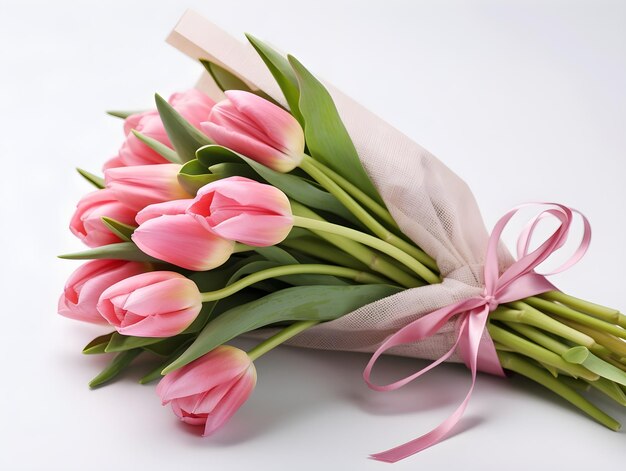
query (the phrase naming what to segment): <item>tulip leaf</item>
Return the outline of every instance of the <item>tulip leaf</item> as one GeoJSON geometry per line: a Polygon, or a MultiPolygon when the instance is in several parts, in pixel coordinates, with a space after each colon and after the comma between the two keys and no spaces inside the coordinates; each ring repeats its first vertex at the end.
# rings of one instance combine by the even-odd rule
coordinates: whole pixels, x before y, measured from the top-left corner
{"type": "Polygon", "coordinates": [[[182,162],[181,160],[174,150],[169,147],[161,142],[155,139],[145,135],[133,129],[132,132],[138,139],[150,148],[167,160],[172,163],[181,164],[182,162]]]}
{"type": "Polygon", "coordinates": [[[146,337],[138,337],[125,335],[115,332],[111,337],[111,338],[105,349],[105,353],[126,351],[147,346],[164,340],[164,338],[146,337]]]}
{"type": "Polygon", "coordinates": [[[205,185],[221,178],[219,175],[212,174],[205,166],[196,159],[194,159],[185,163],[180,170],[177,177],[179,183],[188,193],[195,195],[199,189],[205,185]]]}
{"type": "Polygon", "coordinates": [[[261,177],[270,184],[278,188],[291,198],[307,206],[334,214],[354,224],[359,225],[359,223],[355,218],[336,198],[306,179],[295,175],[277,172],[245,156],[225,147],[217,145],[208,145],[197,151],[198,160],[209,167],[216,164],[221,159],[226,162],[245,162],[261,177]]]}
{"type": "Polygon", "coordinates": [[[94,378],[93,378],[89,384],[89,388],[94,388],[112,380],[120,374],[142,351],[141,349],[136,349],[122,352],[116,355],[110,363],[94,378]]]}
{"type": "Polygon", "coordinates": [[[114,259],[132,261],[155,262],[162,262],[144,253],[132,242],[122,242],[98,247],[75,253],[59,255],[58,257],[62,259],[77,260],[106,259],[114,259]]]}
{"type": "Polygon", "coordinates": [[[260,40],[249,34],[245,35],[266,65],[279,86],[289,106],[291,113],[300,124],[304,127],[304,120],[299,108],[299,101],[300,95],[298,83],[296,76],[287,59],[282,55],[260,40]]]}
{"type": "Polygon", "coordinates": [[[125,119],[132,115],[137,114],[143,113],[145,111],[126,111],[114,110],[110,110],[105,113],[111,116],[123,119],[125,119]]]}
{"type": "Polygon", "coordinates": [[[210,139],[186,120],[164,99],[156,93],[155,98],[158,111],[168,136],[178,155],[181,162],[186,162],[194,159],[196,150],[204,146],[213,143],[210,139]]]}
{"type": "Polygon", "coordinates": [[[312,156],[351,182],[372,198],[382,204],[382,199],[373,185],[362,165],[354,145],[341,119],[331,96],[324,86],[296,59],[292,56],[287,57],[297,77],[300,91],[299,108],[304,118],[305,124],[304,128],[307,145],[312,156]]]}
{"type": "Polygon", "coordinates": [[[87,171],[80,168],[76,168],[77,172],[86,180],[94,186],[99,189],[105,188],[105,182],[103,178],[95,175],[87,171]]]}
{"type": "Polygon", "coordinates": [[[83,354],[98,354],[105,353],[105,349],[115,331],[104,335],[99,336],[95,338],[84,347],[82,351],[83,354]]]}
{"type": "Polygon", "coordinates": [[[179,349],[182,344],[191,342],[190,341],[195,337],[187,334],[174,335],[176,336],[161,339],[157,342],[145,345],[143,349],[160,356],[166,357],[172,355],[175,351],[179,349]]]}
{"type": "Polygon", "coordinates": [[[146,384],[158,379],[162,378],[162,370],[166,367],[182,354],[188,347],[191,342],[191,339],[187,339],[172,353],[168,356],[166,360],[162,362],[155,368],[148,373],[139,380],[139,384],[146,384]]]}
{"type": "Polygon", "coordinates": [[[315,285],[287,288],[267,295],[257,300],[234,307],[209,322],[189,348],[176,360],[163,370],[164,374],[179,368],[207,353],[220,345],[242,334],[277,322],[310,320],[327,321],[338,318],[364,305],[401,291],[401,288],[388,285],[372,284],[368,285],[336,286],[315,285]]]}
{"type": "Polygon", "coordinates": [[[225,162],[216,164],[209,167],[208,170],[212,173],[220,176],[220,178],[225,178],[235,176],[240,176],[252,179],[260,180],[259,175],[252,169],[244,163],[234,163],[225,162]]]}
{"type": "Polygon", "coordinates": [[[249,92],[261,97],[279,106],[281,104],[276,103],[274,99],[261,90],[253,90],[242,80],[237,76],[226,69],[210,61],[201,58],[200,61],[217,85],[222,91],[233,90],[239,90],[249,92]]]}
{"type": "Polygon", "coordinates": [[[253,90],[242,80],[234,74],[220,66],[210,61],[201,58],[200,61],[217,85],[222,91],[231,90],[240,90],[250,92],[253,90]]]}
{"type": "Polygon", "coordinates": [[[136,227],[129,225],[123,223],[111,218],[107,217],[101,217],[102,221],[105,225],[108,228],[116,235],[126,242],[130,242],[132,241],[131,237],[136,227]]]}

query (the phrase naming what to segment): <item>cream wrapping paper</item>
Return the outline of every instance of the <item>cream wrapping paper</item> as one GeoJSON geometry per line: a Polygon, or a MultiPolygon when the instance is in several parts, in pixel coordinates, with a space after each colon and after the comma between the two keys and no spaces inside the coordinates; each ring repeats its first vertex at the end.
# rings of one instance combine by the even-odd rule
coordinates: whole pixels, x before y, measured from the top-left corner
{"type": "MultiPolygon", "coordinates": [[[[336,320],[316,326],[289,340],[289,344],[303,347],[335,350],[373,352],[385,338],[410,322],[439,308],[481,293],[483,263],[488,237],[477,203],[465,182],[425,149],[341,92],[325,82],[357,150],[364,167],[402,231],[436,260],[444,280],[441,284],[409,289],[362,307],[336,320]]],[[[265,65],[250,45],[236,39],[193,11],[187,11],[167,39],[170,44],[194,59],[208,59],[240,77],[254,89],[260,89],[282,104],[286,104],[281,92],[265,65]]],[[[394,347],[389,353],[425,359],[437,359],[449,350],[455,339],[455,323],[451,321],[434,336],[416,343],[394,347]]],[[[224,96],[206,72],[196,86],[217,100],[224,96]]],[[[499,256],[503,269],[513,261],[510,255],[501,245],[499,256]]],[[[462,361],[456,353],[449,361],[462,361]]]]}

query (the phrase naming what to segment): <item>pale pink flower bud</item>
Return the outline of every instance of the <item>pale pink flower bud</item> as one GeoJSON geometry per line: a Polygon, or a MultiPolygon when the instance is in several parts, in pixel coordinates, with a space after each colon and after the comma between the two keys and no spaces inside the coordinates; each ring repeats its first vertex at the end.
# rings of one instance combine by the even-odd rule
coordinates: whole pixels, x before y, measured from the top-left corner
{"type": "Polygon", "coordinates": [[[289,172],[300,164],[303,157],[305,142],[303,130],[295,118],[285,110],[254,94],[244,91],[230,90],[225,92],[227,98],[214,106],[207,122],[202,123],[202,128],[216,143],[240,153],[279,172],[289,172]]]}
{"type": "Polygon", "coordinates": [[[183,421],[190,424],[204,426],[203,436],[208,436],[226,423],[248,398],[256,385],[256,370],[253,363],[246,353],[232,346],[223,345],[181,368],[165,375],[156,388],[164,405],[170,403],[175,414],[183,421]]]}
{"type": "Polygon", "coordinates": [[[293,218],[289,201],[286,195],[275,187],[242,177],[230,177],[207,184],[199,190],[193,202],[187,209],[187,213],[192,215],[205,227],[221,237],[254,246],[268,246],[280,243],[289,233],[293,225],[293,218]]]}
{"type": "Polygon", "coordinates": [[[178,334],[187,328],[197,316],[202,306],[201,294],[193,281],[175,272],[163,271],[155,271],[130,277],[118,282],[107,289],[101,295],[97,305],[98,310],[102,316],[122,334],[143,337],[168,337],[178,334]]]}
{"type": "Polygon", "coordinates": [[[151,205],[138,213],[136,220],[141,225],[133,232],[132,241],[145,253],[159,259],[190,270],[201,271],[209,270],[220,266],[228,260],[234,249],[234,241],[220,237],[206,228],[192,216],[184,212],[193,200],[187,199],[151,205]]]}
{"type": "Polygon", "coordinates": [[[148,266],[142,263],[117,260],[93,260],[84,264],[71,274],[66,284],[58,303],[58,313],[66,317],[87,322],[99,324],[108,324],[97,310],[98,299],[105,290],[115,283],[127,278],[148,271],[148,266]]]}
{"type": "MultiPolygon", "coordinates": [[[[126,139],[119,152],[118,156],[112,158],[104,165],[104,170],[117,167],[169,163],[166,159],[138,139],[131,131],[135,130],[171,148],[172,146],[157,110],[150,110],[145,112],[134,114],[125,119],[124,128],[126,139]]],[[[213,99],[196,89],[192,89],[187,91],[173,94],[168,101],[176,111],[192,125],[200,129],[200,123],[207,120],[214,103],[213,99]]]]}
{"type": "Polygon", "coordinates": [[[106,216],[122,223],[132,225],[134,222],[136,211],[121,203],[116,199],[110,190],[102,189],[90,193],[84,196],[79,202],[70,223],[70,231],[90,247],[96,247],[121,242],[121,239],[110,230],[102,221],[102,217],[106,216]]]}
{"type": "Polygon", "coordinates": [[[177,176],[181,166],[177,164],[160,164],[156,165],[146,165],[127,167],[113,168],[105,170],[105,178],[106,186],[119,201],[131,208],[138,211],[151,204],[191,197],[178,182],[177,176]]]}

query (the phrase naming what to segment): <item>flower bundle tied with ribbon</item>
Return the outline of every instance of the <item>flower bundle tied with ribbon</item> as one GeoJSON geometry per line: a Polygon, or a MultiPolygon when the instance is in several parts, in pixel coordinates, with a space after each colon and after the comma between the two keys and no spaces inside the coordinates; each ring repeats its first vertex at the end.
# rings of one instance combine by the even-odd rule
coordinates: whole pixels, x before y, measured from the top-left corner
{"type": "Polygon", "coordinates": [[[478,370],[502,376],[506,370],[518,373],[547,387],[608,428],[619,429],[619,423],[592,404],[579,390],[591,387],[626,407],[626,317],[617,311],[561,293],[535,268],[565,244],[576,213],[582,221],[583,237],[570,259],[552,273],[568,269],[583,256],[590,242],[591,229],[586,217],[565,205],[550,203],[525,204],[505,214],[488,237],[474,198],[464,182],[428,152],[328,84],[323,84],[293,57],[285,57],[251,35],[246,46],[190,11],[182,17],[168,41],[201,62],[207,71],[195,90],[175,94],[167,101],[157,95],[157,109],[139,113],[110,112],[125,119],[126,138],[118,154],[104,164],[104,178],[80,169],[80,173],[98,189],[80,201],[69,227],[90,249],[62,256],[71,259],[91,259],[70,277],[58,304],[61,315],[114,328],[86,345],[84,354],[115,353],[112,361],[90,384],[94,387],[113,379],[140,354],[159,359],[140,381],[144,384],[161,378],[156,392],[183,422],[202,426],[205,436],[222,427],[250,395],[256,384],[255,360],[282,343],[306,347],[374,353],[363,373],[367,385],[381,391],[397,389],[445,361],[464,361],[472,373],[472,384],[462,404],[443,423],[425,435],[372,457],[395,462],[438,442],[452,430],[469,403],[478,370]],[[369,376],[379,356],[386,352],[435,361],[426,368],[391,384],[379,386],[369,376]],[[516,261],[499,242],[506,224],[524,207],[542,208],[519,235],[516,261]],[[533,251],[530,241],[540,221],[554,219],[558,227],[533,251]],[[226,343],[241,335],[264,339],[247,353],[226,343]]]}

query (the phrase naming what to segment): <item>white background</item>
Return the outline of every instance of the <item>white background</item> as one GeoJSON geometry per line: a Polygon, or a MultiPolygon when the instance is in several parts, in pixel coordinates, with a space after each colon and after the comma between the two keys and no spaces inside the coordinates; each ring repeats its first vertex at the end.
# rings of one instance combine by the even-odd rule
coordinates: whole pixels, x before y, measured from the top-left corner
{"type": "MultiPolygon", "coordinates": [[[[300,58],[309,68],[352,95],[437,155],[471,184],[489,227],[511,206],[528,200],[554,200],[577,207],[590,218],[595,232],[592,247],[583,262],[554,280],[562,289],[608,305],[624,308],[624,238],[626,127],[626,3],[618,1],[315,1],[115,1],[97,2],[0,0],[0,169],[2,326],[0,330],[0,468],[5,470],[40,469],[383,469],[386,465],[365,459],[368,453],[391,447],[429,430],[457,406],[469,384],[469,372],[458,365],[444,365],[419,382],[394,393],[369,392],[360,377],[367,355],[280,349],[258,361],[259,382],[253,396],[226,428],[209,440],[198,438],[161,407],[153,387],[134,384],[143,368],[134,368],[115,384],[92,392],[86,385],[105,363],[104,358],[81,356],[80,349],[100,330],[56,316],[56,302],[65,280],[78,262],[56,260],[55,254],[81,249],[66,227],[77,199],[90,188],[72,170],[76,165],[96,171],[122,142],[121,121],[104,115],[104,109],[144,109],[150,107],[153,91],[165,94],[192,86],[202,69],[162,41],[188,5],[234,34],[250,31],[300,58]]],[[[574,469],[619,465],[617,459],[626,458],[624,433],[612,433],[533,385],[516,378],[509,381],[481,375],[468,412],[452,438],[396,465],[394,469],[515,469],[560,467],[574,469]]],[[[414,360],[388,358],[380,363],[381,377],[397,377],[423,364],[414,360]]],[[[600,401],[604,407],[626,420],[626,414],[600,401]]]]}

